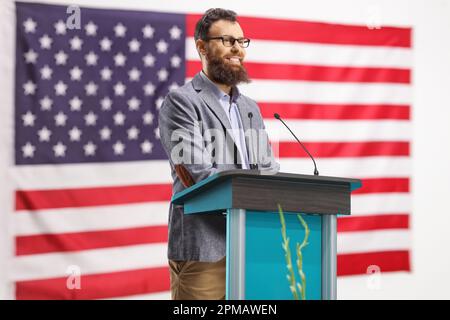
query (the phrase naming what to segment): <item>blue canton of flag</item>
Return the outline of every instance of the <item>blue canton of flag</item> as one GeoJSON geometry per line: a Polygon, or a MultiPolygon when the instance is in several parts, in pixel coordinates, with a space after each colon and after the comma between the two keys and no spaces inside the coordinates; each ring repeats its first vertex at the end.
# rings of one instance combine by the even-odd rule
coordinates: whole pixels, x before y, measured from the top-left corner
{"type": "Polygon", "coordinates": [[[167,92],[182,85],[185,79],[185,16],[180,14],[155,13],[81,8],[81,23],[79,29],[69,29],[66,23],[67,16],[66,7],[17,3],[17,20],[15,130],[15,164],[37,164],[102,162],[167,159],[160,143],[157,119],[159,109],[167,92]]]}

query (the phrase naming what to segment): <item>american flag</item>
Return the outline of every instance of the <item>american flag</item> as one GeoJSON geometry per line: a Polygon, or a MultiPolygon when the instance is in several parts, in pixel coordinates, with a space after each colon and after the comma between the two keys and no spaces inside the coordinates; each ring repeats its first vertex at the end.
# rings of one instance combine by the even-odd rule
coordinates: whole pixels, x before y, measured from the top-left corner
{"type": "MultiPolygon", "coordinates": [[[[159,141],[157,118],[159,108],[166,94],[194,76],[201,69],[193,38],[195,24],[202,15],[188,14],[81,8],[81,29],[68,29],[66,7],[40,4],[16,3],[15,104],[10,106],[14,119],[14,144],[8,149],[14,164],[1,192],[13,192],[10,231],[14,251],[7,279],[16,299],[169,298],[169,276],[166,253],[168,208],[171,195],[171,181],[169,164],[159,141]],[[70,285],[74,279],[79,279],[79,288],[70,285]]],[[[370,266],[376,266],[381,272],[410,270],[409,256],[410,240],[409,220],[411,200],[410,191],[411,29],[394,27],[370,28],[362,26],[248,17],[239,17],[244,32],[252,41],[247,51],[246,66],[253,81],[240,89],[258,102],[270,137],[279,142],[279,161],[283,172],[312,173],[310,161],[286,130],[272,116],[277,111],[301,138],[316,159],[322,175],[361,178],[364,186],[352,196],[352,217],[340,217],[338,225],[338,272],[340,276],[367,273],[370,266]]]]}

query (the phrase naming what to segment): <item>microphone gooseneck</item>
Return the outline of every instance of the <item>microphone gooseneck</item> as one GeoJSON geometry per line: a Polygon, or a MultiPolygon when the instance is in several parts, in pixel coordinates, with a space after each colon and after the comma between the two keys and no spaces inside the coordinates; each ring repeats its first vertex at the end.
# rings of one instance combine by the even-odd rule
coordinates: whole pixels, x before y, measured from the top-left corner
{"type": "Polygon", "coordinates": [[[248,116],[250,123],[250,150],[251,158],[250,169],[258,169],[258,164],[256,163],[252,163],[254,162],[256,157],[254,155],[253,145],[252,132],[252,123],[253,113],[249,111],[248,116]]]}
{"type": "Polygon", "coordinates": [[[316,163],[313,157],[307,149],[303,144],[291,130],[287,125],[281,118],[278,113],[274,113],[274,117],[282,122],[283,124],[289,131],[294,137],[304,150],[309,156],[312,160],[314,165],[314,175],[319,175],[319,172],[318,172],[316,163]]]}

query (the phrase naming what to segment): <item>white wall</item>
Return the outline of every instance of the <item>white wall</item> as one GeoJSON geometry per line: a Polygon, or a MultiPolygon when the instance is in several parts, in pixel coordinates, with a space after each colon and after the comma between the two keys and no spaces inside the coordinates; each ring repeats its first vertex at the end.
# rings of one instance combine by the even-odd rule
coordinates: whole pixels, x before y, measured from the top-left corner
{"type": "MultiPolygon", "coordinates": [[[[291,1],[231,0],[225,1],[145,0],[112,0],[103,2],[102,6],[153,10],[152,9],[183,12],[202,12],[211,7],[225,7],[235,10],[242,15],[267,16],[330,22],[365,24],[371,13],[378,12],[382,24],[396,26],[410,26],[414,27],[413,106],[413,171],[412,190],[414,202],[412,218],[413,240],[412,273],[393,273],[380,276],[380,289],[371,290],[366,276],[349,277],[338,279],[338,298],[343,299],[426,299],[430,298],[443,299],[450,299],[450,293],[447,289],[450,285],[450,251],[447,247],[450,224],[450,210],[446,200],[450,198],[450,38],[450,0],[384,0],[380,1],[368,0],[319,0],[311,1],[301,0],[291,1]]],[[[50,0],[46,3],[70,3],[88,6],[92,4],[93,0],[63,1],[50,0]]],[[[6,13],[3,9],[0,13],[0,21],[6,13]]],[[[0,0],[4,2],[13,2],[9,0],[0,0]]]]}

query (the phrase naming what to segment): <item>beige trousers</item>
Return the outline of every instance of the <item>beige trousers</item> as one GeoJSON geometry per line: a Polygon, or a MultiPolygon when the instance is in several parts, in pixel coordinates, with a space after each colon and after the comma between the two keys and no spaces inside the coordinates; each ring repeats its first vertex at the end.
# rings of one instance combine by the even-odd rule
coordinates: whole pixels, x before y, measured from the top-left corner
{"type": "Polygon", "coordinates": [[[177,261],[169,260],[170,274],[171,295],[173,300],[221,300],[225,299],[226,265],[226,256],[224,258],[216,262],[211,263],[207,262],[191,261],[177,261]]]}

